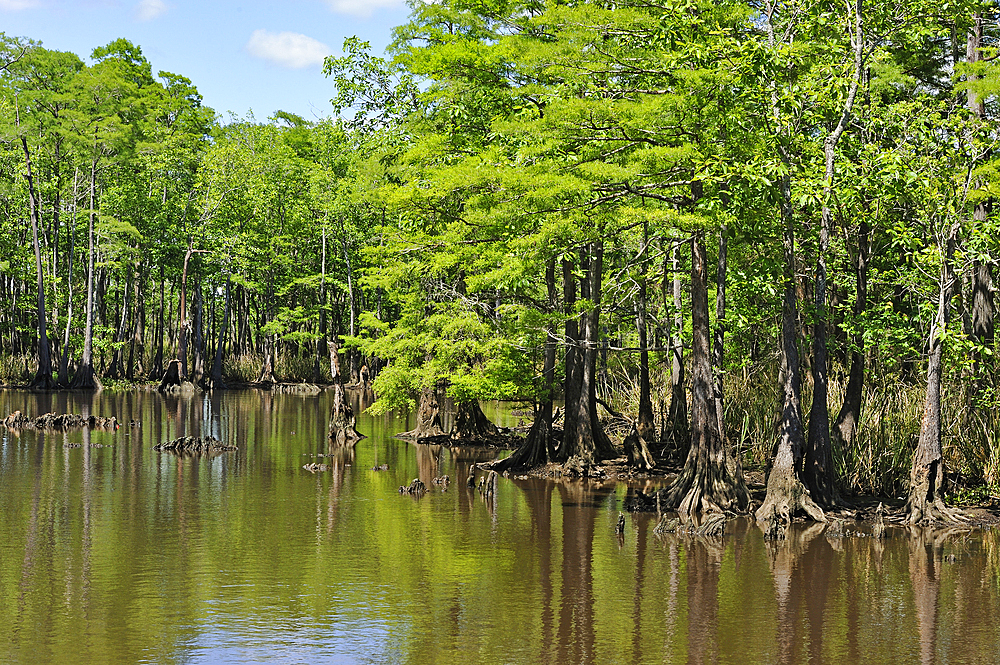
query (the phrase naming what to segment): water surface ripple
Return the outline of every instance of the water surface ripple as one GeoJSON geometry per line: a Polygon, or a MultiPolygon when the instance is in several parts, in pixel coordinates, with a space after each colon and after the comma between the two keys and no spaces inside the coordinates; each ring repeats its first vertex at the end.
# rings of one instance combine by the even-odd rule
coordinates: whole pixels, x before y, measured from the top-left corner
{"type": "MultiPolygon", "coordinates": [[[[893,530],[887,542],[856,536],[833,538],[819,525],[794,525],[786,542],[764,543],[760,529],[746,520],[730,521],[724,540],[653,534],[654,516],[629,514],[621,540],[613,531],[627,488],[622,484],[502,479],[491,501],[464,486],[471,463],[491,457],[491,452],[407,443],[390,437],[413,426],[405,417],[361,417],[358,429],[370,436],[351,448],[331,448],[325,437],[330,398],[244,391],[174,398],[143,392],[38,395],[0,390],[0,417],[17,409],[33,417],[51,411],[115,416],[126,425],[115,432],[0,432],[0,663],[724,663],[1000,663],[1000,538],[996,531],[893,530]],[[237,452],[185,458],[152,450],[155,444],[180,436],[209,434],[238,446],[237,452]],[[421,498],[398,495],[397,488],[418,477],[432,489],[421,498]],[[430,481],[446,473],[453,480],[445,492],[430,481]],[[301,467],[313,461],[328,467],[313,474],[301,467]]],[[[508,413],[494,404],[489,415],[513,424],[508,413]]]]}

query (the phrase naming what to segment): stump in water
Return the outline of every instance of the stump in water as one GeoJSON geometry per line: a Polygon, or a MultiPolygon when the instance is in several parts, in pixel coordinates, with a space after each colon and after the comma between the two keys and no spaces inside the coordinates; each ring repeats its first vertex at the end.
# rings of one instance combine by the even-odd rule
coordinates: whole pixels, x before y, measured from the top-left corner
{"type": "Polygon", "coordinates": [[[344,387],[337,379],[332,388],[334,394],[328,431],[330,440],[341,445],[354,442],[365,437],[355,429],[356,419],[352,406],[346,398],[344,387]]]}
{"type": "Polygon", "coordinates": [[[238,448],[233,445],[226,445],[216,438],[209,436],[203,438],[199,437],[185,436],[173,440],[168,442],[158,444],[154,446],[154,450],[178,453],[200,453],[218,451],[232,451],[238,448]]]}
{"type": "Polygon", "coordinates": [[[473,442],[488,442],[498,435],[497,427],[487,418],[477,401],[458,403],[455,423],[451,435],[451,441],[466,443],[473,442]]]}
{"type": "Polygon", "coordinates": [[[876,511],[871,533],[873,538],[877,539],[881,539],[885,538],[886,529],[885,520],[885,512],[883,504],[880,502],[876,511]]]}
{"type": "Polygon", "coordinates": [[[169,360],[169,364],[157,389],[161,393],[185,393],[194,391],[194,385],[188,381],[182,379],[180,372],[181,362],[177,359],[169,360]]]}
{"type": "Polygon", "coordinates": [[[448,436],[442,428],[439,405],[436,388],[424,388],[422,392],[416,418],[417,422],[416,426],[413,430],[396,435],[400,438],[413,439],[417,442],[433,441],[439,439],[446,439],[448,436]]]}
{"type": "Polygon", "coordinates": [[[406,494],[414,496],[420,496],[426,492],[426,486],[422,481],[417,478],[412,480],[409,486],[399,486],[399,494],[406,494]]]}
{"type": "Polygon", "coordinates": [[[333,401],[328,431],[329,439],[340,445],[352,443],[364,437],[355,429],[356,417],[350,402],[346,399],[346,395],[341,378],[337,337],[335,336],[330,345],[330,355],[332,379],[333,401]]]}

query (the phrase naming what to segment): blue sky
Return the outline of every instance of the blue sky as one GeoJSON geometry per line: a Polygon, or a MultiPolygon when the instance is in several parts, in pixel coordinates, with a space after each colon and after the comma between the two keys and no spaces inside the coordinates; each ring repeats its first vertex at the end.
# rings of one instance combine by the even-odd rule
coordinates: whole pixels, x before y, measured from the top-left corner
{"type": "Polygon", "coordinates": [[[381,53],[391,38],[391,28],[404,22],[408,12],[403,0],[285,0],[274,2],[227,0],[0,0],[0,30],[10,36],[28,37],[40,41],[48,49],[74,52],[87,60],[92,50],[122,36],[139,45],[155,72],[163,70],[190,77],[204,98],[204,103],[226,117],[230,111],[242,117],[250,111],[261,121],[279,109],[313,119],[331,115],[332,83],[322,75],[321,65],[324,55],[339,54],[345,37],[355,35],[370,42],[377,53],[381,53]]]}

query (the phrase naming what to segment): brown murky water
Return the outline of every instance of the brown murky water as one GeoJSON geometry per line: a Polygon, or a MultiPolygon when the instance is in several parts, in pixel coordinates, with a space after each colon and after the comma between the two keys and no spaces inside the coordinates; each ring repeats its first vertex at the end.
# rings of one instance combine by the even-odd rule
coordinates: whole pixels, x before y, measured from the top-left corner
{"type": "Polygon", "coordinates": [[[764,543],[759,529],[745,521],[731,521],[723,541],[653,535],[653,516],[629,515],[623,539],[613,533],[625,486],[501,480],[496,497],[487,502],[463,483],[478,452],[406,443],[390,436],[408,428],[405,418],[362,418],[359,429],[371,436],[348,450],[330,450],[325,439],[328,396],[306,397],[245,391],[177,400],[138,392],[42,396],[0,390],[0,417],[16,409],[34,416],[50,411],[92,413],[142,423],[113,432],[3,433],[0,451],[0,663],[739,663],[1000,663],[1000,538],[996,532],[893,531],[886,543],[855,536],[832,538],[819,526],[796,526],[784,543],[764,543]],[[211,457],[181,457],[153,451],[154,444],[185,434],[212,434],[240,449],[211,457]],[[418,476],[433,489],[420,499],[399,495],[396,489],[418,476]],[[430,484],[431,478],[447,474],[454,480],[446,492],[430,484]],[[301,467],[317,460],[330,468],[312,474],[301,467]]]}

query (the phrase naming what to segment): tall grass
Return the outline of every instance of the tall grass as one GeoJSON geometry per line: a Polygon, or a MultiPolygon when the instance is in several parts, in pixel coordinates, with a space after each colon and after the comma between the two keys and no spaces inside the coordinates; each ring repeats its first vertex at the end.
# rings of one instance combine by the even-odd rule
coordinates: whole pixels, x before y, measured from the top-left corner
{"type": "Polygon", "coordinates": [[[0,384],[25,384],[31,381],[37,364],[35,357],[31,354],[20,354],[18,355],[4,355],[0,356],[0,384]]]}

